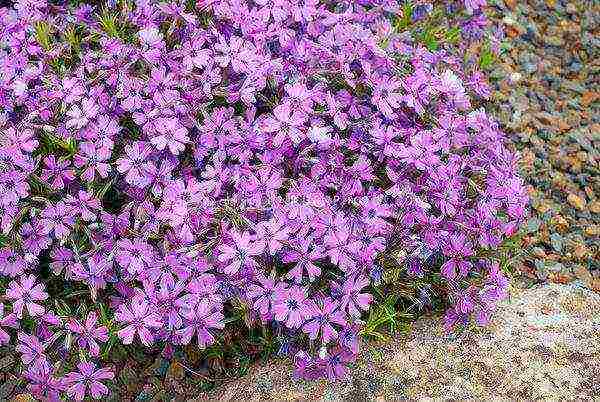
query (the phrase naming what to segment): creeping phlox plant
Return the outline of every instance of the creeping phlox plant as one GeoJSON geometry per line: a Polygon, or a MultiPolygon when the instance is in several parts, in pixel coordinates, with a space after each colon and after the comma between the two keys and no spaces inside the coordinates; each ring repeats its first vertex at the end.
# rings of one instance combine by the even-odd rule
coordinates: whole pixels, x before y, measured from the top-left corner
{"type": "Polygon", "coordinates": [[[436,42],[437,30],[412,34],[407,26],[438,9],[430,4],[389,0],[202,0],[197,4],[145,0],[112,2],[103,8],[86,5],[51,5],[42,0],[23,0],[0,10],[0,343],[20,354],[29,390],[37,397],[51,399],[105,396],[114,373],[107,361],[107,342],[169,348],[191,344],[203,349],[215,343],[228,325],[234,306],[246,308],[250,324],[267,327],[289,339],[298,375],[315,378],[344,376],[345,365],[358,354],[358,337],[386,261],[390,260],[409,277],[437,274],[447,289],[446,329],[474,321],[484,326],[506,290],[507,280],[490,252],[518,230],[528,198],[517,172],[517,162],[496,122],[474,103],[490,94],[481,72],[464,61],[463,49],[483,37],[485,0],[448,1],[440,7],[456,16],[456,30],[444,33],[460,37],[453,50],[436,42]]]}

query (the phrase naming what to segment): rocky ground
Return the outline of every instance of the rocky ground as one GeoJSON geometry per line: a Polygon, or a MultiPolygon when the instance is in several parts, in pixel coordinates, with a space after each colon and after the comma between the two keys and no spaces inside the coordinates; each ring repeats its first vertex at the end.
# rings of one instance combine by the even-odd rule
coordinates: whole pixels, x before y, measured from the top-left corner
{"type": "Polygon", "coordinates": [[[586,288],[577,281],[568,285],[546,284],[527,289],[513,288],[510,299],[503,302],[498,315],[490,327],[456,337],[443,335],[439,320],[429,319],[419,321],[409,336],[400,337],[389,343],[367,345],[344,382],[308,382],[293,379],[289,362],[272,362],[255,368],[243,379],[218,388],[216,392],[198,397],[195,402],[213,400],[230,401],[294,400],[363,401],[444,399],[463,400],[467,399],[482,400],[600,400],[600,294],[586,288]]]}
{"type": "Polygon", "coordinates": [[[532,216],[527,225],[528,235],[526,239],[525,255],[520,264],[521,271],[534,280],[564,283],[578,278],[600,291],[600,28],[600,0],[490,0],[490,11],[496,23],[504,26],[508,48],[490,74],[496,86],[491,108],[517,148],[521,151],[523,174],[528,183],[532,209],[532,216]]]}

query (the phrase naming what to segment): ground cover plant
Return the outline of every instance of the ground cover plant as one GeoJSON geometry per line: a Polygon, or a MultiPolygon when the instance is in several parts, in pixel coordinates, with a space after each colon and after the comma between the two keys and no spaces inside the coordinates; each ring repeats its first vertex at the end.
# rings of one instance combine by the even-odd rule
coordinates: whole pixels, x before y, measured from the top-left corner
{"type": "Polygon", "coordinates": [[[206,360],[217,360],[240,342],[261,344],[258,354],[285,353],[294,360],[298,377],[338,379],[358,352],[358,336],[382,337],[380,326],[398,327],[406,314],[437,303],[444,308],[447,331],[473,323],[485,325],[508,287],[500,252],[512,241],[525,214],[527,198],[513,154],[497,124],[477,104],[490,93],[482,72],[498,48],[497,36],[486,36],[482,0],[430,3],[378,0],[342,1],[284,0],[165,2],[123,0],[99,5],[18,1],[13,8],[0,8],[0,208],[2,212],[0,246],[0,350],[16,350],[22,361],[15,369],[31,394],[51,400],[105,397],[115,376],[115,355],[125,350],[174,356],[185,345],[204,351],[206,360]],[[466,47],[482,45],[479,59],[465,57],[466,47]]]}

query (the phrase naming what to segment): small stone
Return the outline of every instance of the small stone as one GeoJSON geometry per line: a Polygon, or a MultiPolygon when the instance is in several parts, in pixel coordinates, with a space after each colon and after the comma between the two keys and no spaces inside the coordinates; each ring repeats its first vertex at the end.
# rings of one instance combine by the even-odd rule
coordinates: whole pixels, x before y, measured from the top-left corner
{"type": "Polygon", "coordinates": [[[174,360],[169,367],[167,374],[168,379],[169,378],[173,378],[179,380],[180,380],[185,376],[185,372],[183,367],[181,363],[176,360],[174,360]]]}
{"type": "Polygon", "coordinates": [[[507,15],[502,20],[502,22],[506,25],[511,26],[516,24],[516,22],[511,16],[507,15]]]}
{"type": "Polygon", "coordinates": [[[591,256],[591,252],[585,245],[585,244],[580,243],[576,243],[573,248],[573,254],[577,259],[582,260],[590,256],[591,256]]]}
{"type": "Polygon", "coordinates": [[[572,193],[568,195],[567,200],[572,206],[580,210],[582,210],[585,208],[586,204],[585,200],[578,196],[578,195],[572,193]]]}
{"type": "Polygon", "coordinates": [[[516,72],[513,72],[509,77],[510,82],[514,84],[514,83],[518,83],[522,79],[522,75],[520,73],[516,72]]]}
{"type": "Polygon", "coordinates": [[[557,215],[552,218],[552,225],[561,233],[562,233],[566,232],[569,227],[569,223],[568,222],[564,217],[560,215],[557,215]]]}
{"type": "Polygon", "coordinates": [[[542,221],[535,217],[533,217],[529,219],[527,223],[527,228],[529,233],[534,233],[538,231],[542,223],[542,221]]]}
{"type": "Polygon", "coordinates": [[[35,399],[31,394],[27,393],[25,394],[19,394],[14,397],[13,402],[31,402],[35,401],[35,399]]]}
{"type": "Polygon", "coordinates": [[[545,37],[545,43],[551,46],[560,47],[564,46],[565,42],[563,38],[559,36],[555,35],[549,35],[545,37]]]}
{"type": "Polygon", "coordinates": [[[586,107],[598,99],[600,99],[600,92],[594,91],[587,91],[582,94],[581,99],[580,101],[581,105],[586,107]]]}
{"type": "Polygon", "coordinates": [[[557,233],[552,233],[550,237],[551,244],[554,250],[558,252],[559,253],[561,253],[563,249],[563,245],[564,241],[561,235],[557,233]]]}
{"type": "Polygon", "coordinates": [[[600,225],[591,225],[584,228],[584,234],[591,237],[600,235],[600,225]]]}

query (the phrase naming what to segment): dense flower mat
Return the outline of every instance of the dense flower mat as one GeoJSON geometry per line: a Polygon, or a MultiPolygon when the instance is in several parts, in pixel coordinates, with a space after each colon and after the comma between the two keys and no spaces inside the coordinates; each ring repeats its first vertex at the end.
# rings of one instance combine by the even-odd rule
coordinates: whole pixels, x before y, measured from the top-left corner
{"type": "Polygon", "coordinates": [[[386,0],[329,1],[309,0],[201,0],[197,3],[120,1],[100,6],[47,3],[43,0],[25,0],[0,10],[0,344],[16,349],[22,360],[20,368],[34,396],[47,399],[103,397],[113,376],[109,351],[115,343],[158,347],[167,353],[180,345],[193,344],[202,349],[214,344],[240,316],[248,327],[261,327],[281,337],[301,376],[338,378],[359,350],[357,338],[377,292],[394,292],[394,281],[382,281],[390,266],[407,281],[437,277],[445,287],[447,329],[470,322],[486,325],[497,301],[505,295],[507,281],[492,251],[516,232],[525,214],[527,197],[516,167],[516,155],[507,148],[502,131],[477,103],[490,93],[479,63],[464,57],[465,47],[487,40],[487,58],[497,44],[485,36],[484,0],[427,3],[386,0]],[[450,22],[444,30],[414,25],[430,17],[450,22]]]}

